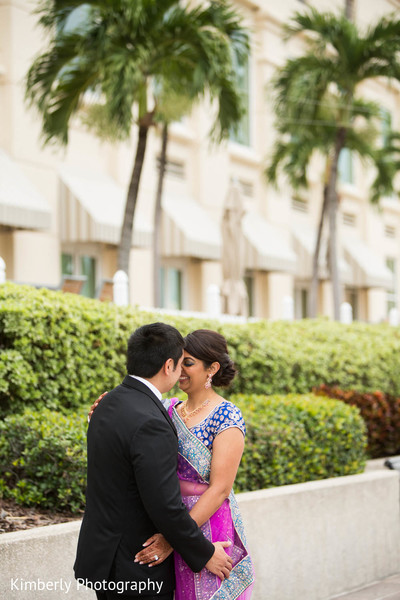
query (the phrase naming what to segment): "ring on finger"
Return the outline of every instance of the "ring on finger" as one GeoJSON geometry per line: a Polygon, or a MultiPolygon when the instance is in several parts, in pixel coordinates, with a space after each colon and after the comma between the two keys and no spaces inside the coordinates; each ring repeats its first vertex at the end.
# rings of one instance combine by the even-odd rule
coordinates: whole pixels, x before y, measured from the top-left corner
{"type": "Polygon", "coordinates": [[[154,561],[158,561],[159,559],[158,555],[156,553],[153,558],[154,561]]]}

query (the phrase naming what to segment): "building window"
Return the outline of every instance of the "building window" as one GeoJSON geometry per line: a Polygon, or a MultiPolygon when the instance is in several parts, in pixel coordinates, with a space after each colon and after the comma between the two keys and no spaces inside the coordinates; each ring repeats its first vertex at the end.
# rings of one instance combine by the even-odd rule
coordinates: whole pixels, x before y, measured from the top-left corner
{"type": "Polygon", "coordinates": [[[92,298],[95,297],[96,281],[96,261],[93,257],[87,256],[80,256],[80,274],[86,277],[86,280],[83,286],[81,291],[81,295],[92,298]]]}
{"type": "Polygon", "coordinates": [[[302,288],[300,296],[301,300],[301,314],[302,318],[306,318],[308,315],[308,298],[309,294],[308,290],[302,288]]]}
{"type": "MultiPolygon", "coordinates": [[[[168,176],[174,177],[178,179],[185,179],[185,163],[178,161],[167,160],[165,167],[165,175],[168,176]]],[[[156,168],[159,173],[161,159],[159,155],[156,158],[156,168]]]]}
{"type": "Polygon", "coordinates": [[[58,32],[62,32],[66,34],[71,33],[84,31],[87,27],[90,21],[90,16],[91,6],[88,4],[83,4],[78,6],[69,13],[67,17],[58,23],[58,32]]]}
{"type": "Polygon", "coordinates": [[[86,280],[81,289],[81,295],[92,298],[94,298],[96,291],[96,277],[97,263],[96,259],[90,256],[82,255],[75,255],[68,253],[63,253],[61,257],[61,271],[63,276],[73,276],[78,275],[85,276],[86,280]]]}
{"type": "Polygon", "coordinates": [[[295,318],[297,319],[308,318],[309,290],[305,287],[298,287],[295,291],[295,318]]]}
{"type": "Polygon", "coordinates": [[[292,198],[292,200],[291,205],[292,209],[298,212],[307,213],[309,212],[309,208],[308,201],[304,199],[297,196],[296,196],[292,198]]]}
{"type": "Polygon", "coordinates": [[[352,308],[352,312],[353,320],[358,320],[359,318],[359,297],[358,290],[354,288],[347,288],[345,292],[345,301],[350,304],[352,308]]]}
{"type": "Polygon", "coordinates": [[[254,314],[254,277],[251,275],[246,275],[244,278],[244,282],[246,287],[248,302],[248,316],[253,318],[254,314]]]}
{"type": "Polygon", "coordinates": [[[182,309],[182,271],[179,269],[171,267],[161,267],[160,273],[161,281],[161,307],[166,308],[180,310],[182,309]]]}
{"type": "Polygon", "coordinates": [[[74,275],[74,262],[72,254],[69,254],[63,253],[61,257],[61,269],[62,275],[74,275]]]}
{"type": "Polygon", "coordinates": [[[392,285],[390,289],[387,293],[387,310],[388,314],[392,308],[397,308],[397,278],[396,267],[397,267],[395,258],[386,258],[386,264],[387,268],[391,271],[392,275],[392,285]]]}
{"type": "Polygon", "coordinates": [[[247,197],[248,198],[253,198],[254,196],[254,184],[251,182],[240,179],[239,180],[239,185],[241,189],[243,196],[247,197]]]}
{"type": "Polygon", "coordinates": [[[393,226],[389,225],[385,225],[385,235],[386,237],[394,239],[396,236],[396,228],[393,226]]]}
{"type": "Polygon", "coordinates": [[[338,166],[338,173],[340,182],[345,183],[354,183],[353,163],[353,156],[351,151],[347,148],[343,148],[340,153],[339,157],[338,166]]]}
{"type": "Polygon", "coordinates": [[[348,226],[355,227],[356,225],[356,215],[355,215],[351,213],[343,213],[343,224],[348,226]]]}
{"type": "Polygon", "coordinates": [[[238,86],[242,102],[243,114],[241,120],[231,132],[230,139],[233,141],[246,146],[250,146],[250,107],[249,72],[249,59],[247,58],[244,64],[239,65],[236,55],[234,55],[233,62],[236,74],[238,86]]]}

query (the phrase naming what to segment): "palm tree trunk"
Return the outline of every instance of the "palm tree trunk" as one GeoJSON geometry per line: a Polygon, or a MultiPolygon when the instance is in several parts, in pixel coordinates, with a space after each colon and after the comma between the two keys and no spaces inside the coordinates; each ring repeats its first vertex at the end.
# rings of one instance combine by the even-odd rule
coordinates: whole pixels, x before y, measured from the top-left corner
{"type": "Polygon", "coordinates": [[[153,275],[154,297],[154,306],[158,308],[161,304],[161,283],[160,278],[161,256],[161,222],[162,196],[167,157],[168,131],[168,126],[165,122],[163,126],[162,135],[162,141],[160,158],[158,182],[155,206],[154,215],[153,262],[153,275]]]}
{"type": "Polygon", "coordinates": [[[354,0],[346,0],[345,9],[345,15],[348,20],[352,21],[354,18],[354,0]]]}
{"type": "Polygon", "coordinates": [[[139,129],[135,160],[133,168],[126,202],[124,218],[121,233],[120,244],[118,250],[118,269],[122,270],[129,275],[129,271],[130,251],[132,243],[132,236],[134,216],[138,194],[141,174],[143,166],[149,127],[148,124],[140,124],[139,129]]]}
{"type": "Polygon", "coordinates": [[[344,145],[346,130],[340,127],[336,140],[333,161],[328,186],[328,206],[329,228],[329,253],[330,269],[333,292],[334,319],[339,321],[340,313],[341,295],[337,255],[337,231],[336,224],[337,218],[337,176],[339,155],[344,145]]]}
{"type": "Polygon", "coordinates": [[[312,273],[312,277],[310,290],[309,317],[314,318],[317,316],[318,286],[319,282],[319,259],[322,235],[324,220],[326,215],[328,191],[327,185],[325,183],[323,194],[323,200],[318,228],[316,243],[313,258],[312,273]]]}

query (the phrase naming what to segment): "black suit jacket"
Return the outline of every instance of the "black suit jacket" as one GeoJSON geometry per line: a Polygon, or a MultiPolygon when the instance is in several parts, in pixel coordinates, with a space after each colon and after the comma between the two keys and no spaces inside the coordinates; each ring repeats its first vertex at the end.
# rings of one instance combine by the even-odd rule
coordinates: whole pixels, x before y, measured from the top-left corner
{"type": "Polygon", "coordinates": [[[172,590],[175,586],[172,554],[161,565],[150,568],[134,562],[134,556],[141,549],[144,541],[156,532],[161,532],[173,547],[183,558],[193,571],[199,572],[213,555],[214,547],[204,536],[182,503],[177,473],[178,440],[175,428],[167,412],[158,399],[145,384],[127,375],[123,383],[106,395],[95,410],[90,422],[87,438],[88,454],[86,508],[80,532],[74,569],[76,578],[86,579],[92,583],[105,580],[136,582],[151,580],[163,583],[162,593],[172,590]]]}

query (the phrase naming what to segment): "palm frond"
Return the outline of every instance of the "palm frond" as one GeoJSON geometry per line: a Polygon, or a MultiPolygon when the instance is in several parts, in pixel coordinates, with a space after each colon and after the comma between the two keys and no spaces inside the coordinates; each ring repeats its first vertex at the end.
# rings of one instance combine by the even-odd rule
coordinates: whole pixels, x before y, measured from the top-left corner
{"type": "Polygon", "coordinates": [[[153,79],[170,83],[174,88],[193,99],[209,93],[218,102],[217,123],[213,129],[218,138],[226,137],[231,126],[239,120],[242,113],[240,94],[234,76],[233,53],[241,63],[249,52],[249,33],[242,25],[238,13],[224,0],[215,0],[205,5],[185,5],[175,0],[101,0],[43,0],[38,9],[40,24],[51,32],[50,48],[35,60],[28,74],[26,84],[26,98],[39,109],[43,119],[43,129],[46,141],[52,137],[66,144],[69,119],[79,111],[84,93],[94,87],[100,88],[106,108],[93,119],[86,119],[87,124],[107,117],[116,129],[116,136],[124,136],[132,127],[134,103],[141,105],[146,90],[153,79]],[[88,9],[83,26],[70,31],[63,25],[71,14],[82,6],[88,9]]]}

